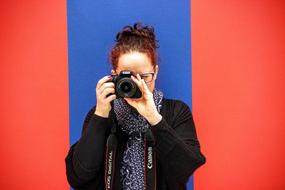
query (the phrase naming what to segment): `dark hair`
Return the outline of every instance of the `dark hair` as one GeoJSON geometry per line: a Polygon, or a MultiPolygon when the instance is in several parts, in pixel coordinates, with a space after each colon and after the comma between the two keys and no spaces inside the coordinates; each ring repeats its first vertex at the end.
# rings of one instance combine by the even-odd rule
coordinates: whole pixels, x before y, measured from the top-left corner
{"type": "Polygon", "coordinates": [[[117,69],[118,63],[119,58],[122,54],[129,53],[133,51],[141,52],[142,53],[146,53],[150,59],[154,67],[157,65],[158,54],[157,53],[156,49],[159,47],[158,42],[155,37],[154,28],[151,26],[143,26],[143,24],[139,22],[138,22],[131,26],[125,26],[121,31],[117,33],[115,42],[116,42],[112,48],[111,52],[109,54],[109,59],[113,67],[113,69],[117,69]]]}

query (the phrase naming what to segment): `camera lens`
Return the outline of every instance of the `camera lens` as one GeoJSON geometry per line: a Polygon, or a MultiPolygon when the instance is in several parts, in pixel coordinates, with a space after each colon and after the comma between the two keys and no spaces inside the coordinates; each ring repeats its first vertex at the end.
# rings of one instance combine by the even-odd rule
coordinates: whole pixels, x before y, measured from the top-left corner
{"type": "Polygon", "coordinates": [[[130,83],[123,83],[121,86],[121,90],[125,93],[129,93],[129,91],[130,91],[132,87],[130,83]]]}
{"type": "Polygon", "coordinates": [[[120,80],[117,85],[117,89],[116,89],[119,96],[122,97],[131,97],[135,94],[136,90],[136,86],[134,82],[133,83],[132,79],[128,78],[124,78],[120,80]]]}

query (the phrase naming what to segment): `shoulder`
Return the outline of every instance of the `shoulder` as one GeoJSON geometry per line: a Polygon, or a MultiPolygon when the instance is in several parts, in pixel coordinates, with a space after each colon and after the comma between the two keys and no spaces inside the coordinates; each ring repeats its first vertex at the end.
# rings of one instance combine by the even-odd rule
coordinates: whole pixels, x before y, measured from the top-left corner
{"type": "Polygon", "coordinates": [[[96,107],[96,105],[94,105],[90,108],[89,109],[89,110],[86,115],[85,118],[86,119],[90,119],[94,114],[96,107]]]}
{"type": "Polygon", "coordinates": [[[178,111],[182,109],[182,110],[186,109],[190,110],[189,106],[183,101],[182,100],[174,99],[169,99],[165,98],[164,100],[163,98],[163,105],[166,109],[170,109],[176,111],[178,111]]]}
{"type": "Polygon", "coordinates": [[[93,105],[90,109],[89,107],[89,111],[85,114],[85,118],[84,119],[82,133],[84,130],[87,126],[89,122],[92,118],[94,116],[95,108],[96,110],[96,105],[93,105]]]}
{"type": "Polygon", "coordinates": [[[174,122],[174,120],[179,119],[186,118],[190,118],[192,117],[192,113],[189,107],[184,101],[176,99],[163,99],[162,108],[161,113],[162,111],[162,115],[166,117],[170,122],[174,122]]]}

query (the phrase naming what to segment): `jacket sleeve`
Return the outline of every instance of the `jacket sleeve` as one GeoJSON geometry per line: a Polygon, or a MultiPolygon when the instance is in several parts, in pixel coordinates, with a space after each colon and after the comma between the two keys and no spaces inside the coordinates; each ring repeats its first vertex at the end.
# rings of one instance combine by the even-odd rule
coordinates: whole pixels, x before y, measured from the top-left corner
{"type": "Polygon", "coordinates": [[[85,118],[82,130],[81,138],[74,144],[70,148],[68,154],[65,159],[66,167],[66,173],[68,181],[71,186],[76,189],[80,188],[81,189],[88,187],[90,183],[96,183],[97,180],[94,181],[95,178],[98,178],[99,174],[102,170],[105,154],[105,146],[106,137],[109,131],[109,123],[108,118],[101,117],[94,114],[95,107],[90,110],[85,118]]]}
{"type": "Polygon", "coordinates": [[[156,140],[156,144],[157,158],[160,162],[165,170],[167,178],[170,179],[175,179],[182,183],[186,183],[188,179],[193,173],[195,170],[206,162],[206,158],[200,151],[200,145],[197,136],[192,114],[188,106],[184,103],[180,101],[176,101],[175,105],[170,109],[174,109],[173,114],[170,115],[172,122],[168,124],[164,118],[157,124],[151,127],[153,133],[156,140]]]}

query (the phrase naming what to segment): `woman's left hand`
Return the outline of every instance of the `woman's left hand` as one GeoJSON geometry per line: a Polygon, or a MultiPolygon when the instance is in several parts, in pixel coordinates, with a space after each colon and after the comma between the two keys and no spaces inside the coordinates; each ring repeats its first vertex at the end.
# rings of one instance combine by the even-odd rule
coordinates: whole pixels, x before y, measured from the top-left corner
{"type": "Polygon", "coordinates": [[[137,74],[137,78],[136,78],[133,76],[131,76],[132,79],[137,85],[141,91],[142,93],[142,97],[138,99],[128,98],[124,98],[127,102],[129,104],[133,107],[137,109],[137,110],[142,116],[146,118],[151,125],[156,125],[162,118],[162,117],[157,110],[156,107],[155,102],[154,104],[153,94],[149,89],[146,84],[144,80],[142,79],[141,78],[139,74],[137,74]]]}

